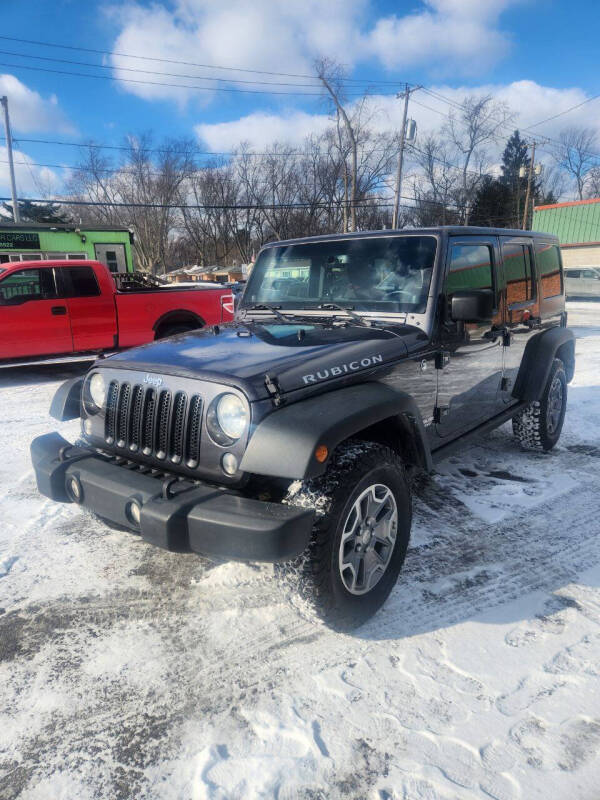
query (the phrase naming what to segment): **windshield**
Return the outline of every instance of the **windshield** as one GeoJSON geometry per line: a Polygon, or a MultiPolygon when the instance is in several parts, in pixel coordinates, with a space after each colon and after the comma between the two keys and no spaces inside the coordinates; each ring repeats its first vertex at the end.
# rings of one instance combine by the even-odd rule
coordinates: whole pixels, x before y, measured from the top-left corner
{"type": "Polygon", "coordinates": [[[267,248],[261,253],[252,271],[244,297],[244,307],[259,304],[272,304],[284,309],[313,308],[330,303],[350,307],[356,310],[423,313],[426,307],[437,244],[434,236],[395,236],[336,240],[267,248]]]}

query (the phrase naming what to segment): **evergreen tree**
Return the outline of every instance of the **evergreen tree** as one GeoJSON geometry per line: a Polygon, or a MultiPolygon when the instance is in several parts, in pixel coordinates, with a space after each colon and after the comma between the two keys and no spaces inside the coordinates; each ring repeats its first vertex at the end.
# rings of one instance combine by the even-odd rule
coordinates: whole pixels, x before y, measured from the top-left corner
{"type": "MultiPolygon", "coordinates": [[[[70,221],[68,216],[60,212],[61,205],[52,202],[46,203],[34,203],[28,200],[18,200],[19,214],[22,222],[43,223],[55,223],[57,224],[66,223],[70,221]]],[[[12,219],[13,213],[12,203],[3,202],[3,217],[12,219]]]]}
{"type": "Polygon", "coordinates": [[[514,217],[513,208],[514,197],[509,186],[502,180],[486,175],[479,188],[472,207],[469,220],[470,224],[487,227],[517,227],[518,223],[514,217]]]}
{"type": "Polygon", "coordinates": [[[529,151],[527,143],[520,135],[517,129],[508,140],[503,153],[501,166],[502,174],[501,180],[514,192],[520,180],[522,186],[524,180],[526,186],[526,178],[519,178],[519,172],[522,167],[528,168],[529,164],[529,151]]]}
{"type": "MultiPolygon", "coordinates": [[[[510,191],[511,198],[509,214],[505,227],[520,227],[527,186],[527,174],[530,158],[528,145],[516,129],[509,139],[504,150],[501,167],[502,175],[500,180],[510,191]],[[525,177],[520,177],[520,171],[523,167],[525,171],[525,177]]],[[[538,187],[535,178],[531,196],[536,197],[538,187]]]]}

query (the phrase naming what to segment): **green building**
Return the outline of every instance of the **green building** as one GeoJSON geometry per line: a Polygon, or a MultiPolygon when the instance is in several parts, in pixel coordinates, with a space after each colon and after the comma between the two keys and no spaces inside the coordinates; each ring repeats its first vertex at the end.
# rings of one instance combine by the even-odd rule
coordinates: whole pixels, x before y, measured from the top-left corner
{"type": "Polygon", "coordinates": [[[563,264],[567,267],[600,267],[600,198],[562,203],[551,205],[538,206],[534,209],[533,230],[546,232],[558,236],[560,240],[563,264]]]}
{"type": "Polygon", "coordinates": [[[71,224],[41,223],[22,224],[0,223],[0,263],[47,259],[94,259],[106,264],[112,272],[133,272],[132,251],[133,235],[129,229],[97,226],[76,226],[71,224]]]}

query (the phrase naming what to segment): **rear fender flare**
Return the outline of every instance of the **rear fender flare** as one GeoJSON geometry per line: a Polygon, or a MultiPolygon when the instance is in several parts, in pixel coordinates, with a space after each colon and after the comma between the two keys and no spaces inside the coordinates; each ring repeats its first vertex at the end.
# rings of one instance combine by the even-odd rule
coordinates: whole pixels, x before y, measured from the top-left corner
{"type": "Polygon", "coordinates": [[[575,366],[575,338],[573,332],[567,328],[557,327],[540,333],[529,340],[526,346],[513,391],[513,396],[524,402],[532,402],[539,399],[547,382],[554,358],[561,358],[565,366],[568,381],[572,380],[575,366]]]}
{"type": "Polygon", "coordinates": [[[253,474],[294,479],[305,479],[320,476],[326,471],[328,458],[322,463],[315,458],[315,449],[324,444],[330,455],[341,442],[385,421],[389,421],[391,446],[397,443],[398,436],[406,436],[409,430],[411,439],[407,452],[418,465],[428,470],[432,468],[431,454],[420,412],[413,398],[382,383],[370,382],[343,388],[276,409],[258,424],[252,435],[240,465],[242,471],[253,474]]]}
{"type": "Polygon", "coordinates": [[[199,328],[204,327],[205,321],[196,313],[188,309],[173,309],[162,314],[154,323],[152,328],[157,336],[160,329],[174,324],[192,322],[199,328]]]}

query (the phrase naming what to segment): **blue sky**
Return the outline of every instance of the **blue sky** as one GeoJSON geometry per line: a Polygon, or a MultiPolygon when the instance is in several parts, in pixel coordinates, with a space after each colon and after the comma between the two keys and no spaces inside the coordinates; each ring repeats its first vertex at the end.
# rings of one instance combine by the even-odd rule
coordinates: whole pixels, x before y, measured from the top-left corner
{"type": "MultiPolygon", "coordinates": [[[[298,74],[311,73],[314,58],[323,52],[345,63],[352,78],[419,83],[459,100],[469,91],[493,92],[517,113],[517,124],[524,127],[566,109],[599,92],[597,34],[600,12],[596,0],[570,2],[521,0],[438,0],[403,2],[356,0],[252,0],[175,0],[170,3],[120,3],[68,0],[40,1],[17,0],[3,3],[1,35],[52,43],[203,64],[298,74]]],[[[153,130],[158,141],[163,137],[192,137],[208,150],[229,149],[244,138],[262,149],[277,137],[294,141],[326,124],[326,113],[320,98],[286,95],[210,92],[123,82],[123,78],[199,85],[203,76],[303,83],[304,79],[235,72],[62,49],[0,39],[0,92],[8,95],[19,158],[42,164],[72,165],[78,157],[76,148],[21,142],[20,137],[79,142],[90,139],[107,144],[121,144],[126,135],[153,130]],[[34,70],[27,67],[112,75],[116,82],[34,70]],[[31,56],[87,62],[109,68],[36,60],[31,56]],[[125,69],[198,75],[192,79],[129,71],[125,69]]],[[[600,99],[536,129],[553,136],[567,124],[600,126],[600,99]]],[[[63,170],[32,165],[17,174],[24,194],[34,195],[40,182],[58,191],[63,170]]],[[[374,90],[381,128],[398,127],[400,109],[392,85],[374,90]]],[[[421,99],[432,111],[418,106],[418,93],[411,111],[422,131],[439,125],[448,106],[427,96],[421,99]]],[[[0,163],[0,190],[6,191],[6,168],[0,163]]],[[[265,88],[254,85],[221,82],[228,88],[265,88]]],[[[290,87],[270,87],[278,91],[290,91],[290,87]]]]}

